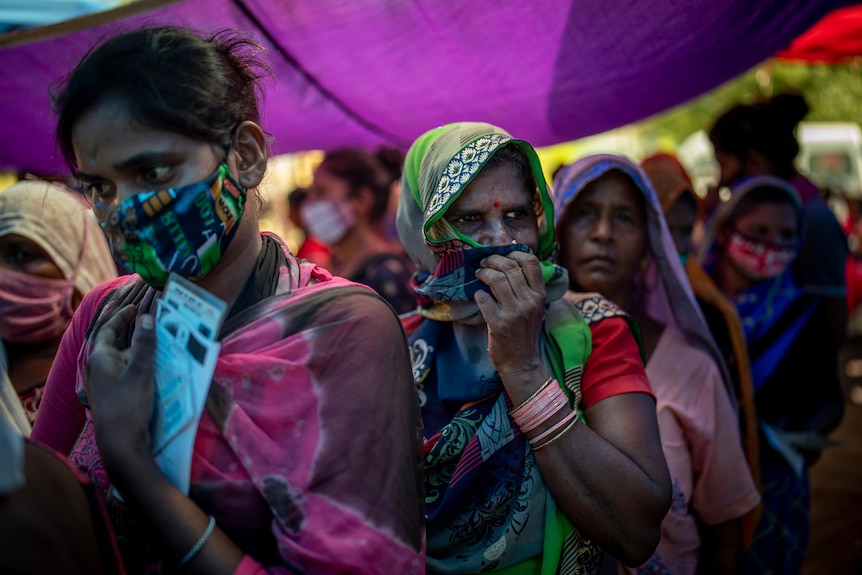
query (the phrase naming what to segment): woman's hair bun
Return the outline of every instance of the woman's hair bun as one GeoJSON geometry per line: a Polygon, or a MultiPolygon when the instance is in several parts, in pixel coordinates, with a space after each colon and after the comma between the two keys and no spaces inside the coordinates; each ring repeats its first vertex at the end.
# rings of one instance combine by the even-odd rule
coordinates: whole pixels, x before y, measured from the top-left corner
{"type": "Polygon", "coordinates": [[[788,92],[775,95],[768,103],[769,112],[778,123],[790,125],[793,129],[809,113],[810,109],[805,99],[801,94],[788,92]]]}

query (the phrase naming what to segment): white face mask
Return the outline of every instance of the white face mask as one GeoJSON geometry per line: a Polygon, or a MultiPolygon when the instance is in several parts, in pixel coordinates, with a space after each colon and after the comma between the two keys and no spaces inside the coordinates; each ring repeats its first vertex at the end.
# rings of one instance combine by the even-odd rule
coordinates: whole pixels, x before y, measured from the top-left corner
{"type": "Polygon", "coordinates": [[[354,226],[356,222],[356,215],[346,201],[336,202],[328,200],[308,200],[303,203],[300,209],[300,214],[309,234],[329,246],[333,246],[341,241],[354,226]]]}

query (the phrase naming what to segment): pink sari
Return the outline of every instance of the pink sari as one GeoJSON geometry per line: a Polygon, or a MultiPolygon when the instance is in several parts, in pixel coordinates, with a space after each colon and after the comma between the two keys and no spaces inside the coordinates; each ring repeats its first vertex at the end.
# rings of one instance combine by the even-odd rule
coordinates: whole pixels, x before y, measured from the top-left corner
{"type": "MultiPolygon", "coordinates": [[[[247,555],[238,573],[424,573],[420,459],[421,427],[407,347],[395,314],[376,294],[307,263],[300,264],[281,243],[287,263],[279,268],[275,294],[242,311],[232,321],[241,327],[223,330],[223,344],[195,443],[191,474],[191,498],[206,512],[214,516],[218,524],[247,555]]],[[[110,483],[100,459],[88,410],[84,427],[69,459],[87,472],[107,498],[123,556],[130,570],[152,569],[160,560],[150,538],[110,493],[110,483]]],[[[76,316],[59,353],[77,352],[75,373],[52,370],[48,386],[75,386],[78,397],[84,397],[83,380],[92,342],[84,330],[119,307],[141,283],[135,275],[97,288],[85,308],[96,313],[76,316]]],[[[144,308],[156,294],[152,287],[137,296],[144,308]]]]}

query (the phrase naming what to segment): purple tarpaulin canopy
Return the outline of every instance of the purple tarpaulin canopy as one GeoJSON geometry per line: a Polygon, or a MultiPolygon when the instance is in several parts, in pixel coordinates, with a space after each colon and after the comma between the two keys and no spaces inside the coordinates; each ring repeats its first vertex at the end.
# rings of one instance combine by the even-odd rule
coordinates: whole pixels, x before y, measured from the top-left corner
{"type": "MultiPolygon", "coordinates": [[[[0,37],[0,167],[45,172],[64,170],[53,138],[55,122],[48,97],[50,84],[69,70],[96,40],[112,31],[163,23],[188,25],[207,30],[225,27],[239,28],[268,47],[276,78],[268,86],[263,126],[272,133],[273,153],[354,145],[406,147],[416,136],[436,125],[461,120],[489,121],[539,146],[575,139],[635,121],[694,97],[743,72],[786,46],[832,9],[854,3],[840,0],[614,0],[536,0],[532,2],[493,0],[189,0],[173,3],[161,1],[150,11],[105,23],[111,16],[85,17],[65,26],[66,33],[45,39],[32,39],[41,32],[0,37]]],[[[140,8],[134,4],[121,9],[120,15],[140,8]]]]}

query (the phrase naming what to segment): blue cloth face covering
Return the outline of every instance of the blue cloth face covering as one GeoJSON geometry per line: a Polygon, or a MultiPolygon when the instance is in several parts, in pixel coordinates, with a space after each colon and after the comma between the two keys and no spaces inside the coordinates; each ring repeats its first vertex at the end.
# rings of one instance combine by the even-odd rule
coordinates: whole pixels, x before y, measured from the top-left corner
{"type": "Polygon", "coordinates": [[[439,261],[433,274],[417,277],[419,285],[415,292],[432,300],[461,301],[471,301],[477,291],[482,290],[490,294],[490,288],[485,284],[476,278],[476,272],[482,268],[481,263],[485,258],[495,254],[505,256],[516,251],[527,253],[533,253],[528,246],[521,244],[507,244],[507,245],[476,248],[454,252],[444,255],[439,261]]]}

